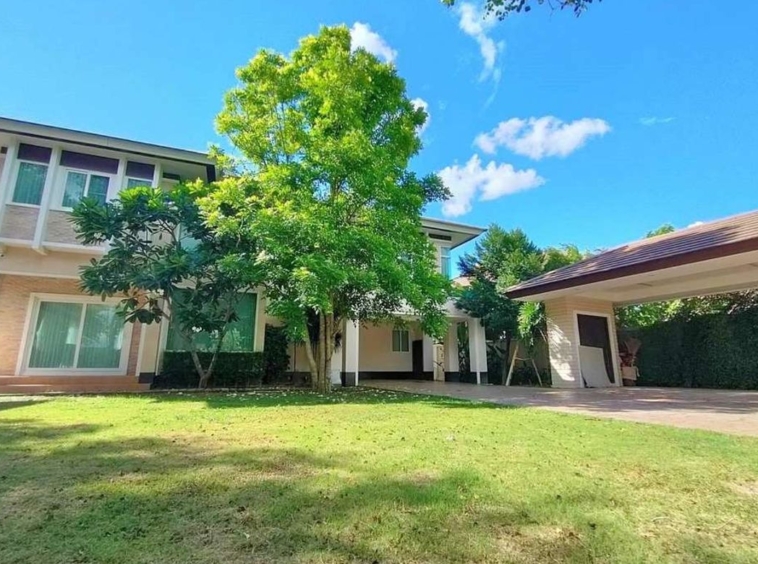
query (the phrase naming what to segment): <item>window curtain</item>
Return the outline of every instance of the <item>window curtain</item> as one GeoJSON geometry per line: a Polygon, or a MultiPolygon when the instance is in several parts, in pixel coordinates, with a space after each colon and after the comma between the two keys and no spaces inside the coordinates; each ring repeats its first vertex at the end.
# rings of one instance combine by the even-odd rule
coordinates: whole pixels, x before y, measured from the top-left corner
{"type": "Polygon", "coordinates": [[[72,368],[74,364],[83,304],[43,302],[40,304],[29,363],[29,368],[72,368]]]}
{"type": "Polygon", "coordinates": [[[117,314],[115,306],[103,304],[89,304],[42,302],[39,307],[29,363],[30,368],[88,369],[92,368],[113,369],[119,368],[123,343],[124,322],[117,314]],[[82,310],[85,306],[84,321],[82,325],[82,310]]]}
{"type": "MultiPolygon", "coordinates": [[[[246,294],[241,295],[237,305],[236,312],[238,320],[230,324],[224,339],[221,351],[226,352],[253,352],[256,311],[256,294],[246,294]]],[[[166,350],[177,351],[187,351],[188,347],[178,328],[177,324],[171,323],[168,330],[166,350]]],[[[195,342],[198,350],[210,352],[214,350],[217,342],[216,337],[206,332],[195,335],[195,342]]],[[[174,299],[181,299],[180,295],[174,299]]]]}
{"type": "Polygon", "coordinates": [[[76,172],[68,172],[65,186],[65,190],[62,202],[62,207],[75,207],[83,197],[85,192],[87,179],[87,174],[76,172]]]}
{"type": "Polygon", "coordinates": [[[105,204],[107,200],[109,181],[110,178],[96,175],[91,175],[89,183],[89,188],[87,194],[88,197],[96,199],[100,204],[105,204]]]}
{"type": "Polygon", "coordinates": [[[39,205],[41,200],[47,173],[47,165],[24,162],[20,162],[13,195],[13,202],[16,203],[39,205]]]}
{"type": "Polygon", "coordinates": [[[82,333],[77,368],[102,368],[117,369],[120,363],[123,340],[124,322],[116,313],[115,307],[102,304],[89,304],[86,309],[82,333]]]}
{"type": "Polygon", "coordinates": [[[441,255],[441,272],[445,277],[450,278],[452,274],[450,253],[451,251],[450,247],[441,247],[440,251],[441,255]]]}
{"type": "Polygon", "coordinates": [[[392,348],[393,352],[409,352],[409,335],[408,331],[400,329],[394,329],[392,335],[392,348]]]}

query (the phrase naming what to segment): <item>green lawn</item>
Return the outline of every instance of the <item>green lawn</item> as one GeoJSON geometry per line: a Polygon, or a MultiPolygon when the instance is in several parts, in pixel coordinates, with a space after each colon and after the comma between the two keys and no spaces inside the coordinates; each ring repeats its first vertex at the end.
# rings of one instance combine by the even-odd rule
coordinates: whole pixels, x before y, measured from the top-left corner
{"type": "Polygon", "coordinates": [[[325,397],[303,392],[263,392],[247,395],[161,395],[48,398],[32,402],[0,397],[0,559],[1,563],[41,563],[441,562],[758,562],[758,441],[708,433],[585,418],[548,412],[356,389],[325,397]]]}

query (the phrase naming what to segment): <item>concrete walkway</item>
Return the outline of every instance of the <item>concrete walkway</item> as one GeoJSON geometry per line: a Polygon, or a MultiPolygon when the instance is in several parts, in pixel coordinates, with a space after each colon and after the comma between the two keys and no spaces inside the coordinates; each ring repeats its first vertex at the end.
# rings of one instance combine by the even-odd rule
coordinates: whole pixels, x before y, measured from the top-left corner
{"type": "Polygon", "coordinates": [[[565,390],[541,388],[492,386],[424,381],[392,380],[368,380],[360,384],[369,387],[490,402],[499,404],[540,407],[556,411],[632,421],[706,430],[732,434],[758,437],[758,392],[670,388],[616,388],[565,390]]]}

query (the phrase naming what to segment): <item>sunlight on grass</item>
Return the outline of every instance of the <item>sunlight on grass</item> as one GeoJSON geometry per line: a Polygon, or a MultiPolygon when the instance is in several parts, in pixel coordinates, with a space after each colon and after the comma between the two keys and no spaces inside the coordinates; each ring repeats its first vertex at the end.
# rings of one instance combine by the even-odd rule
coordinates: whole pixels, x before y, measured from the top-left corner
{"type": "Polygon", "coordinates": [[[129,396],[47,398],[32,402],[0,397],[0,563],[98,562],[441,562],[758,562],[758,440],[699,432],[590,419],[541,411],[361,389],[326,396],[296,391],[264,391],[247,394],[168,394],[129,396]]]}

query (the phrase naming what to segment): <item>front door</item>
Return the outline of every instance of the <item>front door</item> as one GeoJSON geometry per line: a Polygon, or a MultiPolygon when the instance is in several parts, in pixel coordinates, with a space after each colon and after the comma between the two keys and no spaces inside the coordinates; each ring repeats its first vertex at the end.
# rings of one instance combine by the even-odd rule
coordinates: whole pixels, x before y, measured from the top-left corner
{"type": "Polygon", "coordinates": [[[611,346],[608,318],[600,316],[577,314],[580,346],[580,363],[582,356],[581,347],[588,347],[586,356],[588,365],[593,357],[602,358],[599,367],[582,366],[582,372],[585,379],[585,384],[591,387],[603,385],[601,381],[590,382],[588,378],[591,368],[599,368],[603,372],[608,382],[615,382],[613,364],[613,354],[611,346]],[[596,350],[596,356],[592,354],[596,350]]]}
{"type": "Polygon", "coordinates": [[[412,367],[413,377],[416,379],[423,379],[423,340],[414,340],[412,343],[412,367]]]}

